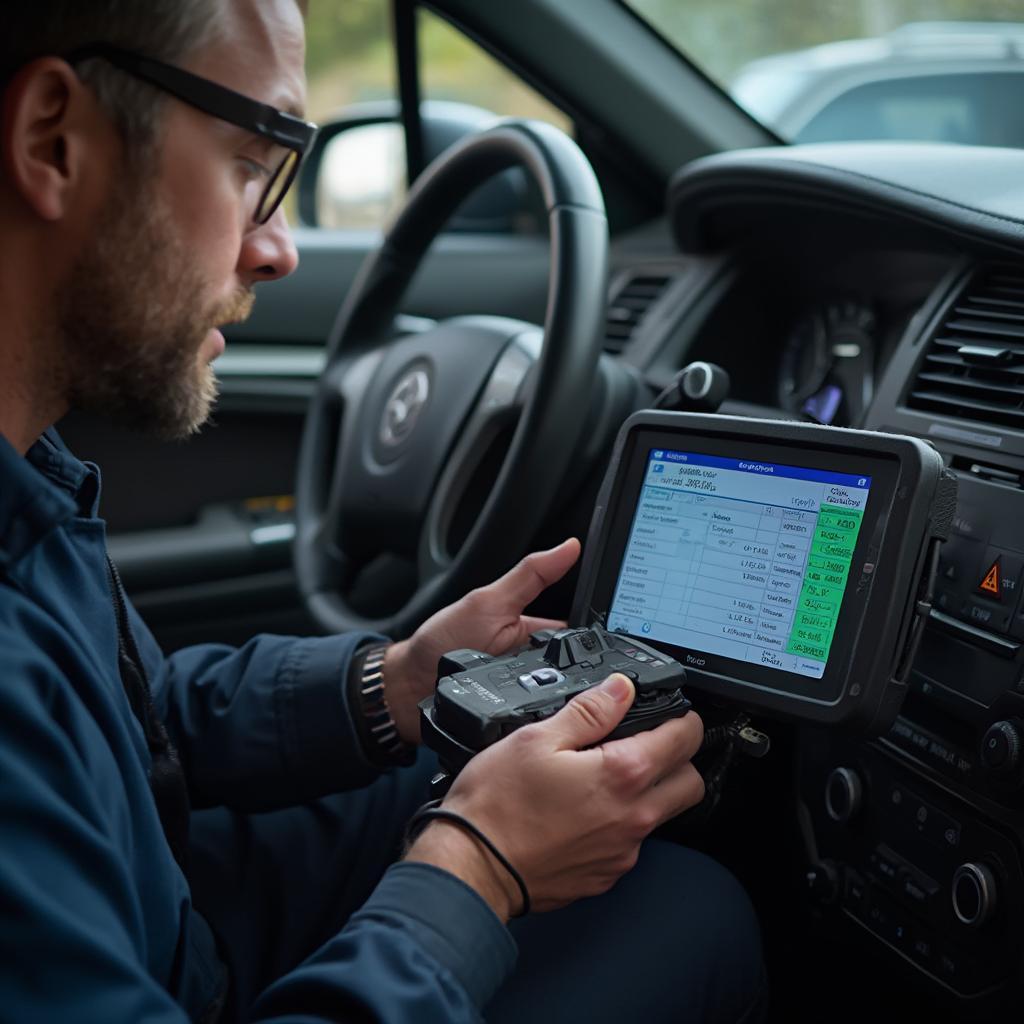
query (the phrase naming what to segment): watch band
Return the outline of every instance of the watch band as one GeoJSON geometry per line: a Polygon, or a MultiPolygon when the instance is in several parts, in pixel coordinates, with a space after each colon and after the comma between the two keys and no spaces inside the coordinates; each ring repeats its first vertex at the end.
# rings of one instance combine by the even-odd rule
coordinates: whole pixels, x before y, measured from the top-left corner
{"type": "Polygon", "coordinates": [[[364,653],[358,679],[359,700],[373,759],[387,766],[411,764],[415,757],[415,748],[404,742],[399,734],[386,699],[383,674],[383,667],[389,643],[372,645],[364,653]]]}

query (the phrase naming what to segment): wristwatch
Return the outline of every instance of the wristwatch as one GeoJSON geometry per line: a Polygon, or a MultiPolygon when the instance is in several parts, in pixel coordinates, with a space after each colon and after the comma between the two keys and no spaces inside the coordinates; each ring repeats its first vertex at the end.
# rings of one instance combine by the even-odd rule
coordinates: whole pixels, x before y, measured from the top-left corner
{"type": "Polygon", "coordinates": [[[367,755],[376,764],[382,767],[409,765],[415,758],[415,747],[404,742],[399,734],[386,699],[383,672],[384,661],[390,642],[370,645],[357,653],[353,673],[356,695],[356,720],[367,755]]]}

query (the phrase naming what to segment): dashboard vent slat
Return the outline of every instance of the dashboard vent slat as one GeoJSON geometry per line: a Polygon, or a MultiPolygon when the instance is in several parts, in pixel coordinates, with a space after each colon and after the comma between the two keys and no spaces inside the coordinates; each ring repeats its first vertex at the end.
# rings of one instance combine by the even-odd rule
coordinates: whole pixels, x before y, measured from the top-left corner
{"type": "Polygon", "coordinates": [[[618,354],[623,351],[639,327],[651,306],[661,297],[672,278],[667,274],[652,273],[646,274],[636,273],[625,280],[615,293],[608,306],[606,317],[604,350],[612,354],[618,354]]]}
{"type": "Polygon", "coordinates": [[[1024,267],[990,266],[979,269],[954,300],[931,339],[907,399],[908,407],[983,424],[1024,430],[1024,267]]]}
{"type": "Polygon", "coordinates": [[[950,321],[945,325],[947,330],[954,333],[964,333],[988,335],[999,337],[1017,338],[1024,342],[1024,325],[1017,327],[1011,325],[996,323],[978,318],[964,316],[950,321]]]}
{"type": "MultiPolygon", "coordinates": [[[[964,360],[956,354],[938,353],[927,354],[926,361],[929,367],[950,367],[963,368],[964,360]]],[[[1001,380],[1015,380],[1019,385],[1024,384],[1024,365],[1008,365],[998,364],[996,370],[1001,380]]],[[[974,365],[975,372],[974,377],[979,378],[985,376],[981,371],[985,368],[974,365]]]]}
{"type": "Polygon", "coordinates": [[[959,393],[981,395],[983,393],[996,398],[1001,395],[1014,396],[1018,399],[1024,399],[1020,387],[1007,386],[945,374],[929,373],[923,373],[919,375],[918,381],[925,381],[955,390],[959,393]]]}
{"type": "Polygon", "coordinates": [[[968,305],[954,307],[954,312],[963,317],[981,316],[994,320],[1014,322],[1024,325],[1024,304],[1016,304],[1008,302],[1002,302],[999,308],[986,308],[991,304],[983,301],[968,299],[968,305]],[[1018,312],[1014,311],[1013,306],[1016,306],[1022,311],[1018,312]]]}

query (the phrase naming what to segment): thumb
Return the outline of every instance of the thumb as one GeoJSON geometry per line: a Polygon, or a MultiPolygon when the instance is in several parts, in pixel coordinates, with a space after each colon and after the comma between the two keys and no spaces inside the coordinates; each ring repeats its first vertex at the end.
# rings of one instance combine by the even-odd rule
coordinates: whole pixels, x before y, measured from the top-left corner
{"type": "Polygon", "coordinates": [[[604,739],[622,720],[632,704],[635,692],[633,683],[622,673],[613,673],[603,683],[580,694],[570,701],[555,715],[540,727],[554,734],[556,748],[578,750],[597,743],[604,739]]]}

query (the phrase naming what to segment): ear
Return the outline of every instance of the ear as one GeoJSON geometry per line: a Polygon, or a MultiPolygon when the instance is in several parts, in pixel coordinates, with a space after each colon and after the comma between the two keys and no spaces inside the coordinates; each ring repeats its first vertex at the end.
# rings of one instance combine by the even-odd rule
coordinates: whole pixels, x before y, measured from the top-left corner
{"type": "Polygon", "coordinates": [[[13,189],[40,218],[54,222],[68,214],[84,169],[90,146],[95,145],[98,105],[67,63],[56,57],[45,57],[32,62],[20,69],[5,89],[0,124],[0,147],[4,173],[13,189]]]}

